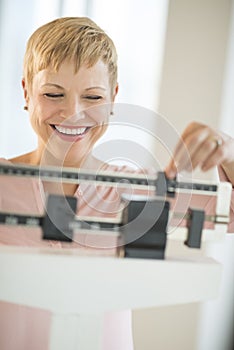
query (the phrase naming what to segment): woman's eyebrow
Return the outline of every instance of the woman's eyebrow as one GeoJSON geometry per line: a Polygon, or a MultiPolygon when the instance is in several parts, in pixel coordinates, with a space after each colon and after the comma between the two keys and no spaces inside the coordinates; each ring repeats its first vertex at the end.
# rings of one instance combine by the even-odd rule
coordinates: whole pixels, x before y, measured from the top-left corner
{"type": "Polygon", "coordinates": [[[106,88],[99,86],[92,86],[94,87],[89,87],[84,90],[88,91],[94,89],[100,89],[104,91],[106,91],[106,88]]]}
{"type": "Polygon", "coordinates": [[[57,84],[53,83],[45,83],[47,84],[43,84],[42,87],[46,87],[49,86],[52,87],[50,86],[55,87],[59,89],[65,89],[63,87],[57,84]]]}
{"type": "MultiPolygon", "coordinates": [[[[55,87],[59,89],[64,89],[63,87],[55,83],[45,83],[47,84],[43,84],[42,87],[55,87]]],[[[104,91],[108,90],[107,89],[101,86],[94,86],[90,87],[84,89],[87,91],[95,89],[99,89],[104,91]]]]}

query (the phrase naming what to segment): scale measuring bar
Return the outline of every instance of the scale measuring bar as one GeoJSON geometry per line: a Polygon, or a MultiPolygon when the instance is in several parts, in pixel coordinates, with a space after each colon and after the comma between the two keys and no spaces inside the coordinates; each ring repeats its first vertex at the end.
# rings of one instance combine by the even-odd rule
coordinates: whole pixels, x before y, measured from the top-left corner
{"type": "Polygon", "coordinates": [[[171,180],[166,178],[164,172],[158,172],[157,175],[139,174],[133,174],[129,173],[104,171],[96,172],[89,170],[70,168],[48,167],[44,167],[25,165],[12,165],[0,164],[0,176],[17,176],[39,178],[44,181],[52,181],[50,182],[62,181],[68,183],[74,183],[78,184],[83,183],[94,183],[109,186],[117,185],[121,188],[127,188],[131,187],[140,190],[155,191],[158,196],[163,196],[167,194],[169,196],[174,197],[175,192],[188,192],[192,191],[195,193],[204,193],[208,195],[216,195],[218,190],[217,184],[211,183],[195,182],[197,183],[183,182],[179,182],[175,179],[171,180]]]}

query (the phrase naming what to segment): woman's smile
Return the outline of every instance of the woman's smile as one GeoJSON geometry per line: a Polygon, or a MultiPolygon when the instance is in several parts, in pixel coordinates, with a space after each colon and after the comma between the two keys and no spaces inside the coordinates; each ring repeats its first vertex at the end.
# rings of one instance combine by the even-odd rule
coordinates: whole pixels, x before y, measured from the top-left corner
{"type": "Polygon", "coordinates": [[[86,127],[84,126],[80,127],[76,126],[56,125],[50,125],[53,129],[54,133],[59,136],[62,140],[70,142],[76,142],[84,138],[88,132],[91,128],[92,127],[86,127]]]}

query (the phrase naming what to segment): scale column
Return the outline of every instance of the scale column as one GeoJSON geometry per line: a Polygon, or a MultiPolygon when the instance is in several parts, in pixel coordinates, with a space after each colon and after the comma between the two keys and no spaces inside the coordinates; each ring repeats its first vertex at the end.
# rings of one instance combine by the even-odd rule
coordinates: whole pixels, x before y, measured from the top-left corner
{"type": "Polygon", "coordinates": [[[49,350],[79,350],[83,349],[88,350],[102,350],[102,346],[103,324],[104,316],[102,313],[98,314],[62,314],[54,313],[52,316],[52,321],[50,335],[50,339],[49,350]]]}

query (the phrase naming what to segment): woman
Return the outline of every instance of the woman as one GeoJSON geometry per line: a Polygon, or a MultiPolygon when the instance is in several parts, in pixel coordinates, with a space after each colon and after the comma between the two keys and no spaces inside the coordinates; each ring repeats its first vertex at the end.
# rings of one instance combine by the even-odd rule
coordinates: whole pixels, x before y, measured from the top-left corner
{"type": "MultiPolygon", "coordinates": [[[[32,126],[38,137],[38,144],[35,150],[12,159],[2,161],[10,164],[21,163],[35,165],[83,168],[94,170],[132,171],[123,167],[111,166],[99,160],[92,155],[93,146],[105,131],[118,90],[117,77],[117,54],[112,40],[89,18],[61,18],[46,24],[35,31],[28,42],[24,63],[24,76],[22,82],[25,100],[25,108],[28,112],[32,126]]],[[[21,179],[14,179],[9,182],[9,178],[2,177],[1,182],[1,210],[43,213],[45,193],[57,193],[79,197],[79,215],[112,216],[118,214],[121,192],[113,188],[104,188],[90,186],[21,179]]],[[[0,349],[5,350],[38,349],[43,350],[48,348],[49,334],[50,314],[46,312],[4,303],[0,303],[1,332],[0,337],[0,349]]],[[[191,153],[193,167],[202,164],[203,168],[221,164],[229,181],[233,183],[233,166],[234,158],[231,152],[233,140],[199,124],[191,124],[182,136],[182,144],[185,143],[191,153]],[[195,156],[197,149],[201,150],[198,160],[195,156]],[[212,142],[213,137],[219,143],[212,142]],[[207,157],[204,157],[203,146],[207,157]]],[[[133,350],[130,310],[106,315],[104,322],[103,349],[114,350],[133,350]]],[[[0,244],[8,244],[33,246],[42,245],[51,245],[60,246],[60,243],[42,242],[39,230],[15,229],[13,233],[8,227],[0,227],[0,244]]],[[[184,156],[179,143],[175,153],[175,157],[166,169],[168,176],[173,177],[179,169],[187,168],[188,164],[183,162],[184,156]]],[[[113,249],[106,249],[107,254],[114,254],[113,249]]],[[[91,243],[98,248],[100,242],[91,243]]]]}

